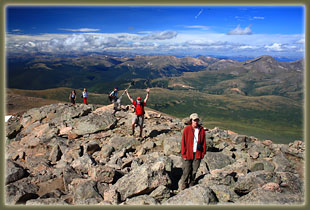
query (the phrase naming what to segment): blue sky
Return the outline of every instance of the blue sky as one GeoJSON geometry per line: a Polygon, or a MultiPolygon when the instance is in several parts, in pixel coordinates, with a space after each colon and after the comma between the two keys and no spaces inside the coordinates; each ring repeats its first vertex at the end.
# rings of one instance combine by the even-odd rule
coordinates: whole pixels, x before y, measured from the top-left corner
{"type": "Polygon", "coordinates": [[[216,55],[227,56],[240,55],[255,56],[266,55],[294,57],[304,57],[304,6],[203,6],[57,6],[7,6],[6,11],[6,47],[7,51],[38,52],[70,52],[74,51],[83,52],[131,52],[145,54],[153,53],[183,55],[216,55]]]}

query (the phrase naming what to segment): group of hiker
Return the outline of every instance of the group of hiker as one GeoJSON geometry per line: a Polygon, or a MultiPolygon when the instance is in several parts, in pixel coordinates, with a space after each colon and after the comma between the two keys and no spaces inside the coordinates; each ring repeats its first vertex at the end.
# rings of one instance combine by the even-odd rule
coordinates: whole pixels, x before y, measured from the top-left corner
{"type": "MultiPolygon", "coordinates": [[[[72,91],[69,96],[69,99],[72,104],[75,105],[76,101],[76,97],[77,95],[75,90],[72,90],[72,91]]],[[[84,104],[88,105],[86,104],[88,104],[87,101],[88,93],[86,88],[85,87],[82,93],[82,96],[81,96],[83,100],[84,104]]]]}
{"type": "MultiPolygon", "coordinates": [[[[179,190],[182,190],[186,188],[194,185],[197,171],[199,167],[201,161],[204,157],[206,153],[206,140],[205,131],[203,127],[201,126],[200,119],[197,113],[190,114],[190,119],[183,131],[181,143],[181,154],[183,161],[183,173],[178,183],[179,190]]],[[[129,93],[127,88],[124,92],[135,108],[135,115],[132,120],[132,131],[131,135],[134,135],[136,124],[140,127],[139,137],[142,137],[143,126],[144,122],[144,115],[145,113],[144,108],[146,105],[149,95],[150,90],[148,87],[146,90],[147,94],[144,100],[139,96],[134,101],[131,97],[129,93]]],[[[122,95],[118,99],[118,89],[116,86],[113,91],[108,96],[110,100],[114,105],[114,110],[113,114],[120,109],[120,100],[122,95]]],[[[70,94],[69,99],[73,105],[75,104],[76,98],[76,92],[73,90],[70,94]]],[[[85,105],[87,103],[87,90],[85,87],[82,96],[85,105]]]]}

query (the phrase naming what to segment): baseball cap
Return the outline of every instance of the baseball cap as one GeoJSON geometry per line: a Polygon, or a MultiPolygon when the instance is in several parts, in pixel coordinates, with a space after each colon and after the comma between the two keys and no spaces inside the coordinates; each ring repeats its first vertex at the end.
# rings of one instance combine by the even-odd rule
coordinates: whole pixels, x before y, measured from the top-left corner
{"type": "Polygon", "coordinates": [[[137,96],[137,100],[139,100],[143,99],[139,96],[138,98],[137,96]]]}
{"type": "Polygon", "coordinates": [[[194,113],[190,115],[190,119],[194,120],[198,119],[199,121],[199,117],[197,113],[194,113]]]}

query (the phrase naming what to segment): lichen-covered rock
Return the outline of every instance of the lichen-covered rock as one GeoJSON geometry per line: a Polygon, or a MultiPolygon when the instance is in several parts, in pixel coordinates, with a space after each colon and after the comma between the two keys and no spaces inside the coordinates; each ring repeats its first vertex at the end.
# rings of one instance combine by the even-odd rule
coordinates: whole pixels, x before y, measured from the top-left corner
{"type": "Polygon", "coordinates": [[[235,185],[234,191],[241,195],[247,194],[248,193],[257,188],[259,188],[266,184],[270,182],[272,182],[280,184],[281,181],[280,176],[273,172],[255,171],[257,172],[252,172],[243,177],[239,177],[239,178],[235,185]]]}
{"type": "Polygon", "coordinates": [[[171,184],[170,178],[165,170],[164,166],[157,162],[153,165],[145,164],[133,170],[118,180],[113,187],[120,193],[120,197],[123,202],[127,198],[150,193],[159,186],[162,185],[166,186],[171,184]]]}
{"type": "Polygon", "coordinates": [[[115,136],[109,140],[109,145],[113,147],[116,151],[121,150],[124,148],[131,147],[131,146],[140,145],[140,143],[136,138],[132,137],[125,137],[115,136]]]}
{"type": "Polygon", "coordinates": [[[97,165],[99,166],[92,167],[89,169],[88,174],[92,180],[96,181],[97,182],[112,183],[114,179],[115,175],[116,174],[115,169],[111,168],[112,167],[97,165]]]}
{"type": "Polygon", "coordinates": [[[27,178],[24,178],[13,183],[6,185],[6,203],[11,205],[20,204],[25,204],[26,202],[27,201],[31,199],[35,199],[39,197],[39,196],[37,193],[39,189],[40,188],[36,185],[31,183],[31,179],[27,178]]]}
{"type": "Polygon", "coordinates": [[[175,135],[168,138],[165,138],[163,144],[163,151],[165,155],[169,156],[170,155],[179,155],[181,152],[181,142],[182,136],[180,135],[175,135]]]}
{"type": "Polygon", "coordinates": [[[303,205],[305,200],[304,166],[305,162],[305,143],[297,140],[289,144],[277,144],[269,140],[261,141],[255,138],[216,128],[212,129],[205,128],[208,146],[207,152],[198,169],[195,181],[199,184],[178,192],[178,182],[183,172],[183,160],[180,154],[181,146],[182,132],[185,126],[180,120],[152,111],[146,117],[143,138],[129,135],[131,131],[131,122],[133,114],[124,107],[113,116],[113,105],[99,107],[92,105],[59,103],[29,110],[22,115],[12,117],[6,124],[7,134],[6,145],[6,204],[47,205],[178,205],[267,204],[275,204],[279,205],[288,204],[303,205]]]}
{"type": "Polygon", "coordinates": [[[182,191],[176,195],[172,197],[162,204],[167,205],[209,205],[216,204],[218,201],[213,191],[209,188],[202,185],[198,185],[191,187],[182,191]]]}
{"type": "Polygon", "coordinates": [[[6,171],[6,178],[5,183],[8,184],[16,181],[21,179],[27,175],[27,173],[24,168],[19,165],[15,163],[11,160],[7,160],[6,171]]]}
{"type": "Polygon", "coordinates": [[[222,153],[218,152],[207,152],[203,160],[206,162],[210,170],[219,169],[231,164],[235,161],[234,159],[222,153]]]}
{"type": "Polygon", "coordinates": [[[74,204],[81,205],[95,204],[100,202],[104,200],[103,199],[102,195],[100,195],[98,191],[96,182],[92,181],[86,181],[78,184],[73,188],[74,190],[73,195],[74,193],[74,201],[73,199],[74,204]]]}
{"type": "Polygon", "coordinates": [[[163,185],[161,185],[155,189],[150,195],[152,197],[156,200],[161,201],[159,202],[163,202],[170,198],[171,196],[170,190],[165,186],[163,185]]]}
{"type": "Polygon", "coordinates": [[[72,132],[78,135],[82,135],[94,133],[110,129],[114,127],[117,121],[118,120],[114,117],[112,113],[105,113],[101,115],[95,114],[94,115],[93,113],[86,116],[80,117],[82,118],[75,119],[75,121],[72,132]]]}
{"type": "Polygon", "coordinates": [[[229,186],[225,185],[209,185],[210,189],[214,192],[216,196],[220,203],[221,202],[225,203],[228,202],[233,202],[239,198],[239,196],[235,193],[233,188],[229,186]]]}
{"type": "Polygon", "coordinates": [[[147,195],[139,195],[141,196],[137,196],[133,198],[128,199],[122,204],[127,205],[155,205],[159,203],[152,197],[147,195]]]}
{"type": "Polygon", "coordinates": [[[297,205],[295,204],[302,205],[304,202],[304,196],[301,194],[293,194],[280,192],[276,192],[268,190],[266,190],[262,188],[257,188],[252,191],[246,195],[241,197],[235,203],[235,204],[240,205],[246,205],[244,204],[251,205],[297,205]]]}
{"type": "Polygon", "coordinates": [[[27,205],[41,205],[39,206],[44,205],[69,205],[68,203],[58,198],[50,198],[42,199],[38,198],[40,199],[32,199],[27,201],[26,204],[27,205]]]}

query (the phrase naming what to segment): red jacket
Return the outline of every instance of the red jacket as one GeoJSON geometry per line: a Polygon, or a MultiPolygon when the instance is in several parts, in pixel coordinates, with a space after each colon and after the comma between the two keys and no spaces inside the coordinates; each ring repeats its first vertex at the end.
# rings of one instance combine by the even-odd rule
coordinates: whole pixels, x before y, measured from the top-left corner
{"type": "MultiPolygon", "coordinates": [[[[193,154],[194,134],[194,128],[191,126],[193,125],[189,125],[187,126],[186,126],[183,132],[182,140],[181,145],[181,151],[182,157],[186,159],[187,160],[193,160],[193,154]]],[[[206,152],[206,139],[205,132],[204,128],[200,126],[199,128],[198,141],[197,145],[200,144],[203,146],[203,151],[198,151],[198,148],[196,151],[195,158],[198,159],[203,159],[206,152]]]]}

